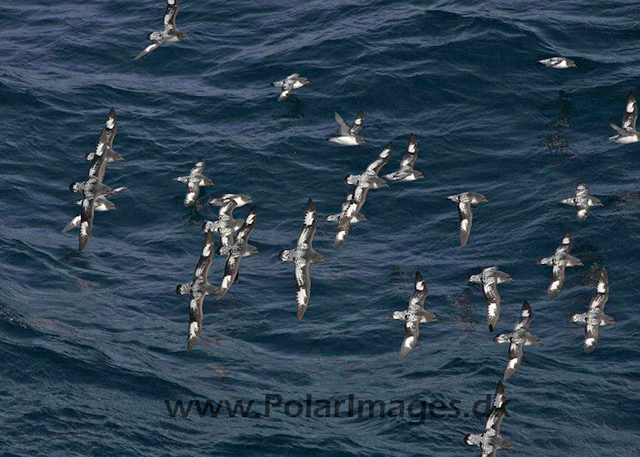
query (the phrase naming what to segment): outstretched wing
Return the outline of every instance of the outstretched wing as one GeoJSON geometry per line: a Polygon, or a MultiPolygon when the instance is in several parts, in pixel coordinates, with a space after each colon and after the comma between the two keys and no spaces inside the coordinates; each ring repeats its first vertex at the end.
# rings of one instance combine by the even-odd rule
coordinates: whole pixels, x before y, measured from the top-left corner
{"type": "Polygon", "coordinates": [[[190,351],[195,345],[201,330],[203,317],[203,305],[205,294],[199,293],[195,297],[193,293],[190,295],[189,310],[189,325],[188,332],[187,351],[190,351]]]}
{"type": "Polygon", "coordinates": [[[497,325],[499,317],[501,299],[497,288],[497,284],[494,280],[489,282],[483,282],[483,291],[487,308],[487,321],[490,331],[493,332],[497,325]]]}
{"type": "Polygon", "coordinates": [[[458,210],[460,221],[460,240],[461,246],[465,246],[468,240],[472,224],[472,217],[471,203],[468,201],[464,201],[462,200],[458,202],[458,210]]]}
{"type": "Polygon", "coordinates": [[[604,313],[604,307],[608,299],[609,295],[608,275],[606,269],[602,268],[598,282],[596,288],[596,292],[592,298],[589,305],[589,311],[592,313],[604,313]]]}
{"type": "Polygon", "coordinates": [[[212,262],[213,257],[214,253],[214,231],[205,232],[202,251],[197,265],[194,273],[194,277],[199,277],[203,278],[206,283],[207,279],[207,275],[212,262]]]}
{"type": "Polygon", "coordinates": [[[305,214],[305,218],[298,238],[297,247],[303,250],[311,247],[313,237],[316,231],[317,219],[317,214],[315,205],[311,199],[309,198],[305,214]]]}
{"type": "Polygon", "coordinates": [[[364,120],[364,116],[362,111],[359,111],[355,119],[354,118],[354,122],[350,127],[350,134],[355,135],[362,129],[364,120]]]}
{"type": "Polygon", "coordinates": [[[565,231],[561,239],[561,243],[560,244],[556,250],[556,254],[564,253],[567,254],[571,251],[573,243],[573,238],[571,234],[568,230],[565,230],[565,231]]]}
{"type": "Polygon", "coordinates": [[[381,169],[381,168],[385,166],[389,160],[392,151],[393,143],[389,142],[379,153],[378,158],[372,162],[367,166],[367,171],[375,173],[377,176],[381,169]]]}
{"type": "Polygon", "coordinates": [[[136,60],[148,54],[153,51],[159,47],[161,43],[159,42],[154,42],[148,46],[136,56],[134,60],[136,60]]]}
{"type": "Polygon", "coordinates": [[[419,320],[407,320],[405,323],[404,339],[402,345],[399,358],[401,360],[414,348],[417,343],[419,336],[419,320]]]}
{"type": "Polygon", "coordinates": [[[239,263],[240,257],[236,255],[232,255],[227,258],[225,266],[224,275],[220,287],[218,291],[218,297],[220,298],[225,295],[235,280],[237,276],[239,267],[239,263]]]}
{"type": "Polygon", "coordinates": [[[509,360],[504,376],[503,380],[506,381],[515,373],[521,362],[523,354],[523,342],[515,343],[511,342],[509,348],[509,360]]]}
{"type": "Polygon", "coordinates": [[[339,126],[339,132],[341,136],[349,136],[350,134],[350,128],[346,123],[342,117],[336,112],[334,112],[334,117],[339,126]]]}
{"type": "Polygon", "coordinates": [[[521,312],[521,314],[514,327],[514,332],[520,330],[524,329],[524,330],[528,331],[532,320],[532,311],[530,306],[528,302],[524,300],[521,312]]]}
{"type": "Polygon", "coordinates": [[[418,270],[416,272],[414,282],[414,291],[410,299],[408,310],[409,312],[414,313],[421,309],[424,309],[424,302],[426,298],[427,294],[427,288],[426,283],[423,277],[418,270]]]}
{"type": "Polygon", "coordinates": [[[257,207],[255,204],[251,209],[244,223],[240,228],[236,237],[236,242],[243,244],[247,242],[249,236],[255,225],[257,216],[257,207]]]}
{"type": "Polygon", "coordinates": [[[167,6],[165,10],[164,17],[164,31],[168,31],[176,28],[176,23],[175,23],[178,12],[179,6],[179,0],[167,0],[167,6]]]}
{"type": "Polygon", "coordinates": [[[633,131],[636,127],[636,123],[638,115],[638,108],[636,99],[632,91],[629,91],[627,95],[626,101],[625,112],[623,116],[622,124],[622,128],[627,131],[633,131]]]}
{"type": "Polygon", "coordinates": [[[408,142],[407,150],[402,159],[400,164],[400,168],[412,168],[417,158],[418,150],[418,146],[417,141],[413,133],[411,133],[408,142]]]}
{"type": "Polygon", "coordinates": [[[81,206],[80,221],[79,246],[79,251],[82,251],[88,241],[90,235],[92,230],[94,217],[95,199],[93,198],[84,198],[81,206]]]}
{"type": "Polygon", "coordinates": [[[184,201],[184,206],[187,207],[193,205],[197,200],[199,196],[200,190],[199,181],[194,180],[190,178],[187,182],[187,190],[184,201]]]}
{"type": "Polygon", "coordinates": [[[599,328],[600,324],[599,321],[592,321],[591,323],[587,317],[585,329],[584,344],[584,352],[589,353],[593,352],[597,345],[599,340],[599,328]]]}
{"type": "Polygon", "coordinates": [[[495,435],[499,435],[500,426],[506,412],[505,407],[505,393],[504,388],[501,381],[499,381],[496,388],[496,392],[494,398],[494,404],[492,409],[486,421],[485,426],[485,431],[491,430],[495,430],[495,435]]]}
{"type": "Polygon", "coordinates": [[[559,293],[564,283],[565,277],[565,263],[561,262],[557,264],[554,263],[552,267],[552,276],[550,284],[548,288],[548,298],[550,299],[556,297],[559,293]]]}
{"type": "Polygon", "coordinates": [[[101,131],[100,135],[93,158],[90,163],[88,173],[88,178],[93,177],[97,178],[98,182],[102,183],[105,174],[107,162],[107,153],[109,142],[110,131],[105,125],[101,131]]]}
{"type": "Polygon", "coordinates": [[[308,304],[310,293],[310,285],[309,262],[300,262],[296,261],[294,270],[296,282],[296,296],[297,318],[298,320],[302,318],[306,310],[308,304]]]}

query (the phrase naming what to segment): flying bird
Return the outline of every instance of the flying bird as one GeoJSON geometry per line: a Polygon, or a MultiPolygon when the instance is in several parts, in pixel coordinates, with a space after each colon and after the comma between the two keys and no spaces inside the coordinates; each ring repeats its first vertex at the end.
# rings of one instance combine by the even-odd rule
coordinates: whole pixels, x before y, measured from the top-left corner
{"type": "Polygon", "coordinates": [[[235,219],[232,214],[234,209],[253,202],[249,195],[242,194],[224,194],[224,195],[211,198],[208,203],[212,205],[220,206],[217,221],[206,221],[203,226],[203,231],[214,231],[220,236],[221,242],[221,246],[231,246],[234,242],[234,234],[244,223],[245,219],[235,219]]]}
{"type": "Polygon", "coordinates": [[[464,440],[465,444],[479,446],[482,452],[482,457],[495,457],[498,449],[512,449],[512,444],[500,435],[500,429],[501,423],[506,414],[506,410],[505,391],[502,382],[498,380],[494,398],[493,407],[487,418],[485,425],[485,431],[481,434],[469,434],[465,435],[464,440]]]}
{"type": "Polygon", "coordinates": [[[490,331],[493,332],[498,322],[500,310],[501,298],[498,292],[497,285],[503,282],[511,282],[512,280],[509,274],[499,271],[497,266],[496,267],[484,268],[480,274],[473,275],[469,278],[469,282],[482,284],[483,293],[487,307],[487,321],[490,331]]]}
{"type": "Polygon", "coordinates": [[[297,318],[299,321],[305,313],[309,301],[311,284],[309,268],[310,263],[323,263],[325,258],[312,248],[312,244],[313,238],[316,231],[317,219],[317,214],[315,204],[309,198],[306,210],[303,224],[298,239],[296,249],[286,250],[281,250],[279,254],[279,260],[284,261],[293,261],[295,266],[294,273],[296,284],[296,296],[297,318]]]}
{"type": "Polygon", "coordinates": [[[204,168],[205,164],[204,160],[201,159],[196,162],[194,166],[190,171],[189,175],[174,178],[174,181],[182,182],[187,184],[187,192],[184,201],[184,206],[187,207],[191,206],[195,203],[199,196],[201,186],[213,186],[214,184],[212,180],[204,175],[204,168]]]}
{"type": "Polygon", "coordinates": [[[309,84],[311,83],[307,78],[301,77],[297,72],[286,77],[284,80],[271,82],[272,86],[281,88],[281,92],[278,98],[278,101],[282,101],[286,99],[290,96],[294,89],[297,89],[309,84]]]}
{"type": "Polygon", "coordinates": [[[639,133],[636,130],[636,123],[638,115],[638,108],[636,99],[633,92],[629,91],[627,95],[625,109],[625,113],[624,113],[621,127],[618,126],[607,120],[608,125],[614,130],[616,131],[616,135],[609,137],[608,140],[625,144],[638,142],[640,137],[639,133]]]}
{"type": "Polygon", "coordinates": [[[401,160],[398,171],[385,175],[384,178],[393,181],[411,181],[424,178],[422,172],[414,170],[413,167],[418,155],[418,146],[417,141],[413,133],[411,133],[408,142],[407,150],[401,160]]]}
{"type": "Polygon", "coordinates": [[[503,381],[507,381],[517,370],[522,360],[523,354],[523,347],[534,344],[541,344],[540,339],[536,336],[529,333],[529,328],[533,317],[531,308],[528,302],[524,301],[522,308],[520,317],[515,324],[513,333],[500,334],[494,337],[494,343],[510,343],[509,348],[509,361],[504,376],[503,381]]]}
{"type": "Polygon", "coordinates": [[[386,165],[390,158],[393,146],[393,142],[389,142],[386,146],[383,147],[374,161],[369,164],[364,172],[358,175],[348,175],[345,179],[345,183],[359,186],[363,188],[369,188],[374,189],[382,187],[388,187],[388,185],[384,179],[378,177],[380,170],[386,165]]]}
{"type": "Polygon", "coordinates": [[[587,218],[589,214],[589,207],[598,206],[602,207],[603,205],[599,199],[590,195],[586,184],[579,182],[577,185],[574,197],[570,197],[560,200],[559,203],[575,206],[577,211],[577,219],[581,222],[587,218]]]}
{"type": "Polygon", "coordinates": [[[569,255],[573,244],[573,238],[567,229],[562,237],[560,246],[556,250],[553,256],[537,260],[535,264],[542,265],[547,265],[552,266],[552,277],[551,282],[548,288],[548,298],[551,299],[558,295],[564,283],[565,275],[565,268],[575,266],[583,266],[583,263],[577,258],[569,255]]]}
{"type": "Polygon", "coordinates": [[[547,68],[560,69],[572,68],[577,66],[573,60],[563,57],[552,57],[538,61],[538,63],[545,65],[547,68]]]}
{"type": "Polygon", "coordinates": [[[485,196],[481,194],[472,192],[466,192],[446,197],[445,198],[458,203],[458,212],[460,220],[460,240],[461,246],[465,246],[469,237],[473,219],[472,208],[481,203],[488,202],[485,196]]]}
{"type": "Polygon", "coordinates": [[[341,145],[350,146],[361,145],[367,143],[362,137],[358,135],[363,126],[364,118],[363,112],[359,111],[352,125],[348,125],[340,115],[336,111],[334,114],[335,119],[339,126],[339,136],[330,138],[327,140],[341,145]]]}
{"type": "Polygon", "coordinates": [[[424,310],[424,302],[427,295],[427,287],[425,281],[420,273],[416,271],[414,283],[414,292],[410,299],[408,309],[400,311],[394,311],[391,315],[393,319],[405,321],[405,327],[404,338],[399,357],[401,361],[416,345],[419,337],[419,323],[437,322],[436,316],[424,310]]]}
{"type": "Polygon", "coordinates": [[[149,33],[147,39],[154,41],[135,57],[135,60],[148,54],[164,43],[173,43],[187,40],[187,35],[179,30],[176,25],[176,19],[179,7],[179,0],[167,0],[167,6],[165,10],[163,22],[163,30],[149,33]]]}
{"type": "Polygon", "coordinates": [[[587,313],[577,314],[572,315],[568,320],[572,323],[585,323],[584,352],[588,354],[592,352],[598,344],[599,340],[599,326],[616,324],[614,320],[611,316],[604,314],[604,307],[608,300],[609,296],[609,292],[608,275],[606,269],[602,267],[596,288],[596,292],[590,301],[587,313]]]}

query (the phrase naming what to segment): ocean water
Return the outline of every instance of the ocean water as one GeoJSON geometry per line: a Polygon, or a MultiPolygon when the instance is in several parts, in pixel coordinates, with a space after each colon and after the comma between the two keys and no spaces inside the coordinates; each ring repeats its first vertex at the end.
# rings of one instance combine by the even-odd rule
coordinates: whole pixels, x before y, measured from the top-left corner
{"type": "MultiPolygon", "coordinates": [[[[190,37],[186,43],[164,45],[142,60],[132,60],[147,44],[146,33],[159,29],[165,4],[160,0],[23,1],[0,5],[0,165],[0,449],[5,455],[448,456],[479,455],[479,449],[464,446],[463,435],[482,431],[485,420],[472,413],[473,404],[492,394],[507,365],[508,345],[494,345],[486,324],[486,309],[480,288],[467,282],[468,275],[497,264],[515,280],[500,286],[502,309],[496,333],[511,331],[524,299],[534,308],[531,330],[544,344],[527,347],[519,371],[505,385],[509,408],[501,430],[520,456],[636,456],[640,431],[640,365],[637,273],[640,269],[639,146],[610,143],[606,119],[620,122],[627,90],[638,90],[640,27],[638,2],[527,1],[307,0],[298,2],[182,0],[177,25],[190,37]],[[175,295],[176,284],[190,280],[202,245],[201,222],[216,215],[214,207],[183,208],[184,186],[171,180],[186,173],[197,158],[204,158],[215,186],[204,189],[203,198],[227,192],[249,193],[258,206],[258,222],[250,238],[261,254],[243,259],[239,281],[222,300],[206,298],[204,325],[197,347],[187,354],[188,298],[175,295]],[[426,179],[371,191],[363,210],[369,221],[355,225],[343,247],[333,250],[334,225],[320,220],[314,244],[327,262],[312,266],[311,302],[302,321],[295,322],[293,265],[276,260],[280,249],[294,247],[308,197],[316,202],[320,218],[338,211],[348,189],[343,176],[363,170],[386,142],[394,140],[394,153],[383,174],[395,170],[412,131],[419,140],[418,168],[426,179]],[[131,188],[113,199],[118,211],[97,214],[91,240],[79,254],[77,232],[59,233],[78,210],[67,185],[86,176],[85,153],[94,149],[105,116],[112,105],[120,118],[114,147],[126,160],[108,165],[104,183],[131,188]],[[610,298],[605,310],[618,324],[602,328],[599,347],[589,356],[582,351],[584,327],[568,325],[567,315],[585,311],[601,266],[609,272],[610,298]],[[407,308],[416,268],[425,276],[429,292],[424,307],[438,316],[438,323],[422,324],[420,342],[404,361],[398,360],[404,325],[389,318],[390,311],[407,308]],[[566,228],[576,237],[573,252],[586,266],[569,268],[564,289],[554,301],[545,298],[551,271],[533,261],[552,254],[566,228]],[[350,401],[405,401],[402,417],[337,414],[307,413],[306,400],[350,401]],[[457,206],[443,197],[467,190],[482,192],[490,201],[476,209],[469,244],[459,247],[457,206]],[[331,112],[336,109],[350,123],[360,108],[365,112],[364,146],[344,148],[324,140],[338,131],[331,112]],[[556,202],[571,195],[581,180],[605,203],[580,224],[573,209],[556,202]],[[281,104],[269,82],[297,71],[313,82],[281,104]],[[252,412],[232,418],[224,406],[216,417],[196,414],[206,400],[252,403],[252,412]],[[579,67],[559,72],[535,63],[555,54],[573,58],[579,67]],[[194,402],[189,414],[169,414],[177,401],[194,402]],[[439,400],[460,410],[442,415],[439,400]]],[[[212,284],[222,279],[223,259],[215,256],[209,277],[212,284]]],[[[250,208],[242,207],[234,215],[243,218],[250,208]]]]}

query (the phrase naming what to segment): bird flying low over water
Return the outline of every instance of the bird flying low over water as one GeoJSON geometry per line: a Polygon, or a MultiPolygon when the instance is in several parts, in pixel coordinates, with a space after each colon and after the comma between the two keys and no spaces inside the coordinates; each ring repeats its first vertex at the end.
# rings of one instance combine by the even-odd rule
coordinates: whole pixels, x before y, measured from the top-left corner
{"type": "Polygon", "coordinates": [[[187,207],[191,206],[195,203],[199,196],[201,186],[213,186],[214,184],[212,180],[204,175],[204,170],[205,162],[201,158],[190,171],[190,175],[173,178],[176,181],[188,184],[187,185],[187,192],[184,201],[184,206],[187,207]]]}
{"type": "Polygon", "coordinates": [[[183,41],[187,41],[187,35],[177,29],[176,22],[179,6],[179,0],[167,0],[167,6],[165,10],[163,21],[163,30],[149,33],[146,39],[153,40],[152,44],[148,46],[136,56],[134,60],[144,56],[150,53],[164,43],[170,43],[183,41]]]}
{"type": "Polygon", "coordinates": [[[245,219],[234,219],[232,214],[234,209],[245,205],[252,202],[250,196],[242,194],[224,194],[224,195],[211,198],[208,203],[212,205],[220,206],[218,217],[217,221],[206,221],[203,226],[203,231],[214,231],[220,236],[221,242],[221,246],[231,246],[234,242],[234,234],[244,223],[245,219]]]}
{"type": "Polygon", "coordinates": [[[424,304],[427,294],[427,288],[425,280],[420,273],[416,271],[414,282],[414,292],[410,299],[408,309],[400,311],[394,311],[391,315],[393,319],[405,321],[405,327],[404,338],[399,357],[401,361],[416,345],[419,337],[419,323],[437,322],[436,316],[424,310],[424,304]]]}
{"type": "Polygon", "coordinates": [[[614,141],[625,144],[632,143],[637,143],[640,138],[640,135],[636,129],[636,122],[638,119],[638,103],[635,96],[631,90],[627,94],[627,102],[625,105],[624,115],[622,117],[622,126],[620,127],[608,120],[607,123],[612,129],[616,131],[616,134],[607,138],[610,141],[614,141]]]}
{"type": "Polygon", "coordinates": [[[309,301],[311,284],[309,268],[310,263],[323,263],[325,258],[312,248],[312,244],[313,238],[316,231],[317,219],[317,214],[315,204],[309,198],[306,210],[303,224],[298,239],[296,248],[291,250],[282,250],[279,254],[279,260],[284,261],[293,261],[295,266],[294,270],[296,285],[296,296],[297,318],[299,320],[303,317],[309,301]]]}
{"type": "Polygon", "coordinates": [[[115,209],[115,205],[107,199],[127,189],[127,185],[113,189],[103,183],[109,153],[117,128],[117,117],[115,111],[112,107],[101,132],[96,149],[91,160],[86,181],[70,183],[69,191],[82,193],[83,197],[79,203],[81,207],[80,214],[73,218],[64,228],[63,233],[78,226],[80,230],[79,239],[79,252],[83,250],[92,232],[95,211],[106,211],[115,209]]]}
{"type": "Polygon", "coordinates": [[[560,246],[556,250],[553,256],[537,260],[535,264],[542,265],[547,265],[552,266],[552,277],[551,282],[548,288],[548,298],[551,299],[558,295],[563,286],[565,277],[565,267],[580,266],[584,264],[577,258],[569,255],[573,242],[572,236],[567,229],[562,237],[560,246]]]}
{"type": "Polygon", "coordinates": [[[497,285],[503,282],[511,282],[512,280],[509,274],[499,271],[497,266],[496,267],[484,268],[480,274],[473,275],[469,278],[469,282],[482,284],[483,293],[487,307],[487,321],[490,331],[493,332],[497,324],[499,318],[501,298],[498,292],[497,285]]]}
{"type": "Polygon", "coordinates": [[[528,302],[524,301],[522,308],[520,317],[515,324],[513,333],[500,334],[494,337],[494,343],[510,343],[509,348],[509,361],[505,372],[503,381],[507,381],[517,370],[522,360],[523,354],[523,347],[534,344],[541,344],[540,339],[536,336],[529,333],[529,328],[533,317],[531,308],[528,302]]]}
{"type": "Polygon", "coordinates": [[[256,247],[248,244],[248,239],[255,225],[257,216],[257,207],[254,205],[251,209],[244,223],[238,231],[237,237],[233,243],[227,246],[221,246],[218,251],[219,255],[227,257],[223,278],[218,293],[218,299],[222,298],[228,291],[232,284],[237,280],[239,268],[239,262],[241,258],[259,253],[256,247]]]}
{"type": "Polygon", "coordinates": [[[481,434],[469,434],[465,435],[464,440],[465,444],[479,446],[482,452],[482,457],[495,457],[498,449],[512,449],[512,444],[500,435],[500,429],[501,423],[506,414],[506,410],[505,391],[502,382],[498,381],[496,388],[492,410],[487,418],[485,425],[485,431],[481,434]]]}
{"type": "Polygon", "coordinates": [[[563,57],[552,57],[538,61],[538,63],[545,65],[548,68],[559,69],[563,69],[577,67],[574,61],[570,59],[563,57]]]}
{"type": "Polygon", "coordinates": [[[364,118],[363,112],[359,111],[352,125],[348,125],[340,115],[336,111],[334,114],[335,119],[339,126],[339,136],[330,138],[327,140],[341,145],[350,146],[361,145],[367,143],[362,137],[358,135],[363,126],[364,118]]]}
{"type": "Polygon", "coordinates": [[[485,196],[481,194],[472,192],[466,192],[446,197],[445,198],[458,203],[458,212],[460,220],[460,242],[461,246],[465,246],[469,237],[473,219],[472,208],[481,203],[488,202],[485,196]]]}
{"type": "Polygon", "coordinates": [[[309,84],[311,83],[307,78],[301,77],[297,72],[286,77],[284,80],[271,82],[272,86],[281,88],[281,92],[278,98],[278,101],[282,101],[286,99],[290,96],[294,89],[297,89],[309,84]]]}
{"type": "Polygon", "coordinates": [[[205,232],[203,246],[199,260],[195,270],[192,282],[188,284],[179,284],[175,292],[180,295],[190,294],[189,311],[189,322],[187,342],[187,351],[189,351],[195,346],[198,337],[202,328],[203,312],[203,303],[206,295],[218,293],[218,288],[208,283],[207,277],[212,261],[214,253],[214,237],[213,232],[205,232]]]}
{"type": "Polygon", "coordinates": [[[584,353],[592,353],[598,344],[599,340],[599,326],[616,324],[614,320],[611,316],[604,314],[604,307],[608,300],[609,296],[609,292],[608,275],[606,269],[602,267],[596,288],[596,292],[590,301],[587,313],[577,314],[572,315],[568,320],[572,323],[585,323],[584,348],[584,353]]]}
{"type": "Polygon", "coordinates": [[[590,195],[586,184],[579,182],[577,185],[574,197],[570,197],[560,200],[559,203],[575,206],[577,211],[577,219],[581,222],[587,218],[589,214],[589,207],[598,206],[602,207],[603,205],[599,199],[590,195]]]}
{"type": "Polygon", "coordinates": [[[384,178],[393,181],[411,181],[424,178],[423,173],[412,169],[418,155],[418,143],[413,133],[411,133],[408,142],[407,150],[401,160],[398,171],[385,175],[384,178]]]}
{"type": "Polygon", "coordinates": [[[382,187],[388,187],[388,185],[384,179],[378,177],[379,172],[387,163],[392,153],[393,143],[389,142],[379,153],[377,158],[369,164],[364,172],[358,175],[348,175],[345,179],[345,183],[359,186],[363,188],[369,188],[374,189],[382,187]]]}

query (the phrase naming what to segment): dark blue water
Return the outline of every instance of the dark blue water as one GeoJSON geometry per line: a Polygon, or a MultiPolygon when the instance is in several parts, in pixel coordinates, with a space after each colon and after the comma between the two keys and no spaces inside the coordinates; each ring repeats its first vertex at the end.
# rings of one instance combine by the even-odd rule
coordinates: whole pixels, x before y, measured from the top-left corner
{"type": "MultiPolygon", "coordinates": [[[[530,329],[545,345],[527,347],[521,369],[505,385],[509,413],[500,430],[521,456],[634,456],[640,431],[640,382],[637,272],[640,268],[638,145],[623,146],[603,140],[612,133],[604,120],[621,121],[626,91],[639,89],[640,9],[637,2],[527,1],[259,1],[218,2],[183,0],[177,25],[189,35],[189,42],[164,46],[134,63],[148,32],[161,27],[162,1],[21,1],[0,6],[0,165],[0,449],[9,455],[455,456],[480,454],[462,443],[463,434],[482,431],[484,420],[470,413],[473,403],[492,393],[507,364],[508,348],[491,342],[481,289],[466,282],[467,276],[493,264],[512,275],[514,283],[499,286],[503,301],[498,332],[511,330],[524,299],[530,302],[535,316],[530,329]],[[174,294],[176,284],[190,279],[202,245],[201,223],[216,214],[216,208],[184,209],[184,187],[171,179],[184,173],[202,156],[216,185],[204,193],[244,192],[258,204],[258,223],[251,237],[261,254],[242,260],[240,280],[222,300],[206,299],[204,327],[195,350],[186,354],[188,299],[174,294]],[[385,173],[394,171],[412,130],[420,145],[417,167],[427,179],[372,191],[363,210],[369,221],[356,225],[342,248],[333,251],[334,226],[321,221],[314,244],[327,263],[312,266],[311,302],[302,322],[295,322],[293,265],[276,261],[280,249],[294,246],[308,197],[313,197],[321,217],[338,211],[348,189],[342,177],[361,171],[390,139],[397,145],[385,173]],[[288,417],[282,404],[268,417],[169,416],[165,401],[254,400],[254,411],[263,411],[267,393],[289,400],[382,400],[459,402],[460,417],[419,419],[419,405],[402,417],[288,417]],[[105,183],[132,187],[115,199],[118,211],[98,214],[88,247],[79,255],[77,232],[59,233],[77,211],[68,183],[86,177],[85,153],[93,149],[110,106],[116,107],[120,122],[114,146],[127,161],[108,165],[105,183]],[[595,287],[594,272],[602,266],[609,271],[610,297],[606,310],[618,323],[602,329],[599,347],[590,356],[582,352],[583,327],[568,325],[567,315],[584,311],[595,287]],[[416,268],[425,276],[429,290],[425,306],[440,322],[422,325],[419,344],[402,363],[397,359],[404,329],[388,312],[407,307],[416,268]],[[533,262],[552,253],[566,227],[576,236],[573,252],[586,266],[568,269],[565,287],[556,300],[545,299],[551,270],[533,262]],[[467,190],[482,192],[490,202],[477,208],[468,246],[459,248],[456,206],[442,197],[467,190]],[[350,121],[360,108],[365,112],[364,147],[342,148],[324,141],[337,131],[333,109],[350,121]],[[577,181],[584,181],[603,202],[583,224],[558,199],[571,195],[577,181]],[[313,81],[285,103],[276,103],[278,92],[267,83],[297,71],[313,81]],[[542,68],[536,61],[556,54],[574,58],[579,68],[561,71],[542,68]]],[[[222,278],[223,260],[216,256],[208,278],[214,283],[222,278]]]]}

